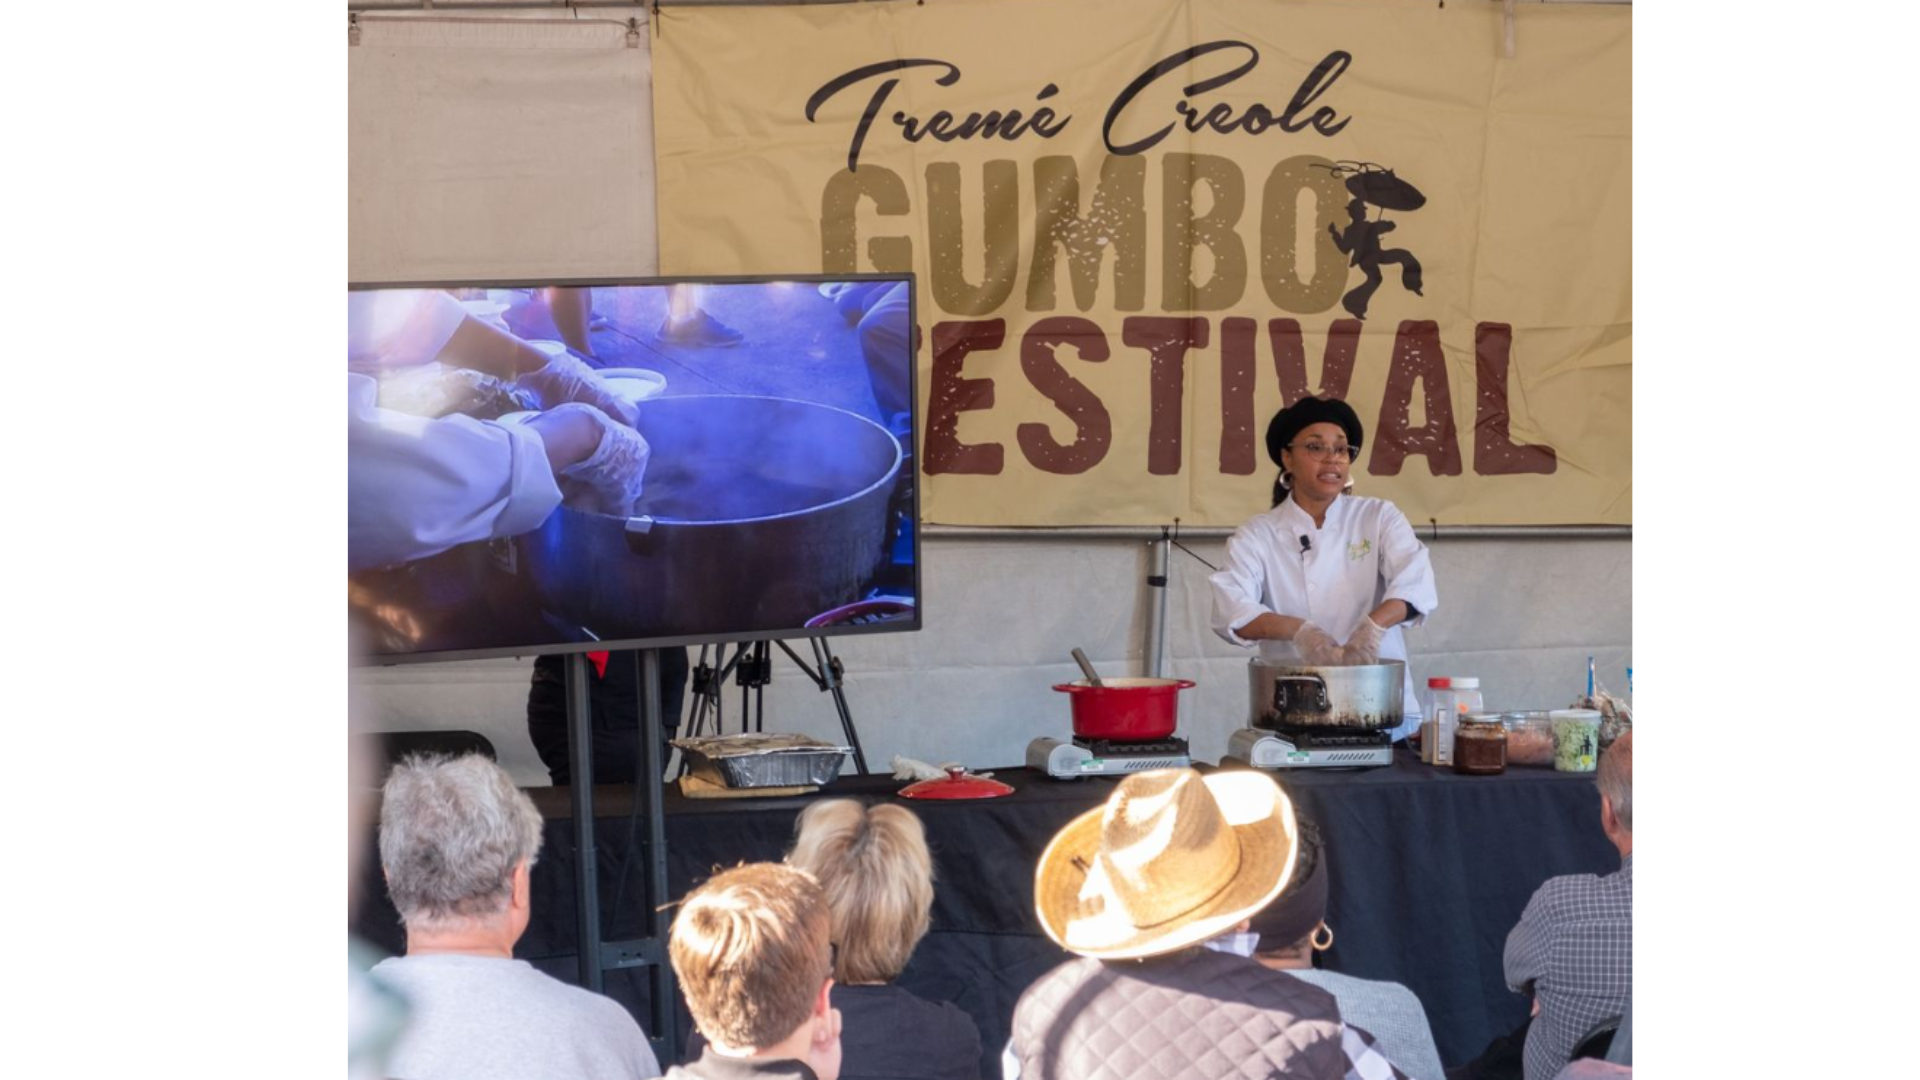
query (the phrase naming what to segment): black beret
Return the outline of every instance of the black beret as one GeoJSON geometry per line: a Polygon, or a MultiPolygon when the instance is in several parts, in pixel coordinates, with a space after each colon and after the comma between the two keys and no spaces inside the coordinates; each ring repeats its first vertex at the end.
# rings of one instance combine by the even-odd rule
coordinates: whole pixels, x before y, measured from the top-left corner
{"type": "Polygon", "coordinates": [[[1363,430],[1358,416],[1350,406],[1340,399],[1307,397],[1275,414],[1269,425],[1266,436],[1266,447],[1270,458],[1276,466],[1282,465],[1281,453],[1299,432],[1316,423],[1334,423],[1343,429],[1350,444],[1357,449],[1363,445],[1363,430]]]}
{"type": "Polygon", "coordinates": [[[1326,864],[1326,851],[1317,830],[1304,818],[1298,822],[1300,850],[1297,857],[1295,875],[1281,895],[1251,918],[1251,929],[1261,935],[1257,948],[1264,952],[1287,948],[1314,932],[1327,914],[1329,882],[1326,864]]]}

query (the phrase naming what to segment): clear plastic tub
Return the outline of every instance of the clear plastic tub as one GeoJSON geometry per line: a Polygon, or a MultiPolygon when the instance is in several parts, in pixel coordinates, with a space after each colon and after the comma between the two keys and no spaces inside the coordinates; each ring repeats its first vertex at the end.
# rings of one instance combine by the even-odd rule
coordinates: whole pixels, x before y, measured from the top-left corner
{"type": "Polygon", "coordinates": [[[1506,713],[1501,719],[1508,733],[1507,758],[1508,766],[1540,767],[1551,768],[1554,763],[1554,744],[1551,720],[1548,711],[1541,710],[1506,713]]]}

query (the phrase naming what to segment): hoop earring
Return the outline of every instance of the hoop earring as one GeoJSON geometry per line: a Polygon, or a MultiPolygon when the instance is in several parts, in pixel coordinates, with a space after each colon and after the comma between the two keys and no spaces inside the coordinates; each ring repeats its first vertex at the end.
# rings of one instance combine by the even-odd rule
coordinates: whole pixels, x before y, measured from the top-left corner
{"type": "Polygon", "coordinates": [[[1282,489],[1291,490],[1291,473],[1284,470],[1281,473],[1277,482],[1282,489]]]}
{"type": "Polygon", "coordinates": [[[1330,948],[1334,941],[1334,934],[1326,922],[1321,921],[1310,937],[1310,945],[1316,951],[1323,952],[1330,948]],[[1324,941],[1320,940],[1323,933],[1325,937],[1324,941]]]}

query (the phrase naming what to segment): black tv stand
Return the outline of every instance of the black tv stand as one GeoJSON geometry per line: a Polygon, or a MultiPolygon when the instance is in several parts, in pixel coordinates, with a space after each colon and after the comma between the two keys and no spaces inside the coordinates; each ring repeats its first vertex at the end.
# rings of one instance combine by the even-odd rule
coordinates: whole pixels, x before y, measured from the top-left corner
{"type": "Polygon", "coordinates": [[[595,992],[604,992],[604,971],[643,966],[649,968],[650,1042],[659,1061],[678,1061],[677,1028],[674,1006],[678,996],[666,946],[670,921],[664,907],[669,903],[663,801],[663,753],[660,661],[656,649],[640,650],[640,733],[634,815],[646,817],[646,857],[642,903],[645,937],[621,941],[602,941],[598,885],[598,867],[593,800],[592,728],[587,655],[578,651],[567,657],[567,710],[573,783],[571,789],[575,843],[576,922],[579,986],[595,992]]]}

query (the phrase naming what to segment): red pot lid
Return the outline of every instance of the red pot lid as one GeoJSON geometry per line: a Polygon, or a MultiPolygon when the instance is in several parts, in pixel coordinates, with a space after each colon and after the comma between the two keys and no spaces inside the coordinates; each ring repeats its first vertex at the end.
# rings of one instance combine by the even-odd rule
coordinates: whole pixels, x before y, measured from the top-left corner
{"type": "Polygon", "coordinates": [[[1014,790],[1011,786],[993,779],[968,774],[962,767],[949,766],[945,778],[919,781],[904,788],[899,794],[903,797],[921,799],[981,799],[999,797],[1012,794],[1014,790]]]}

